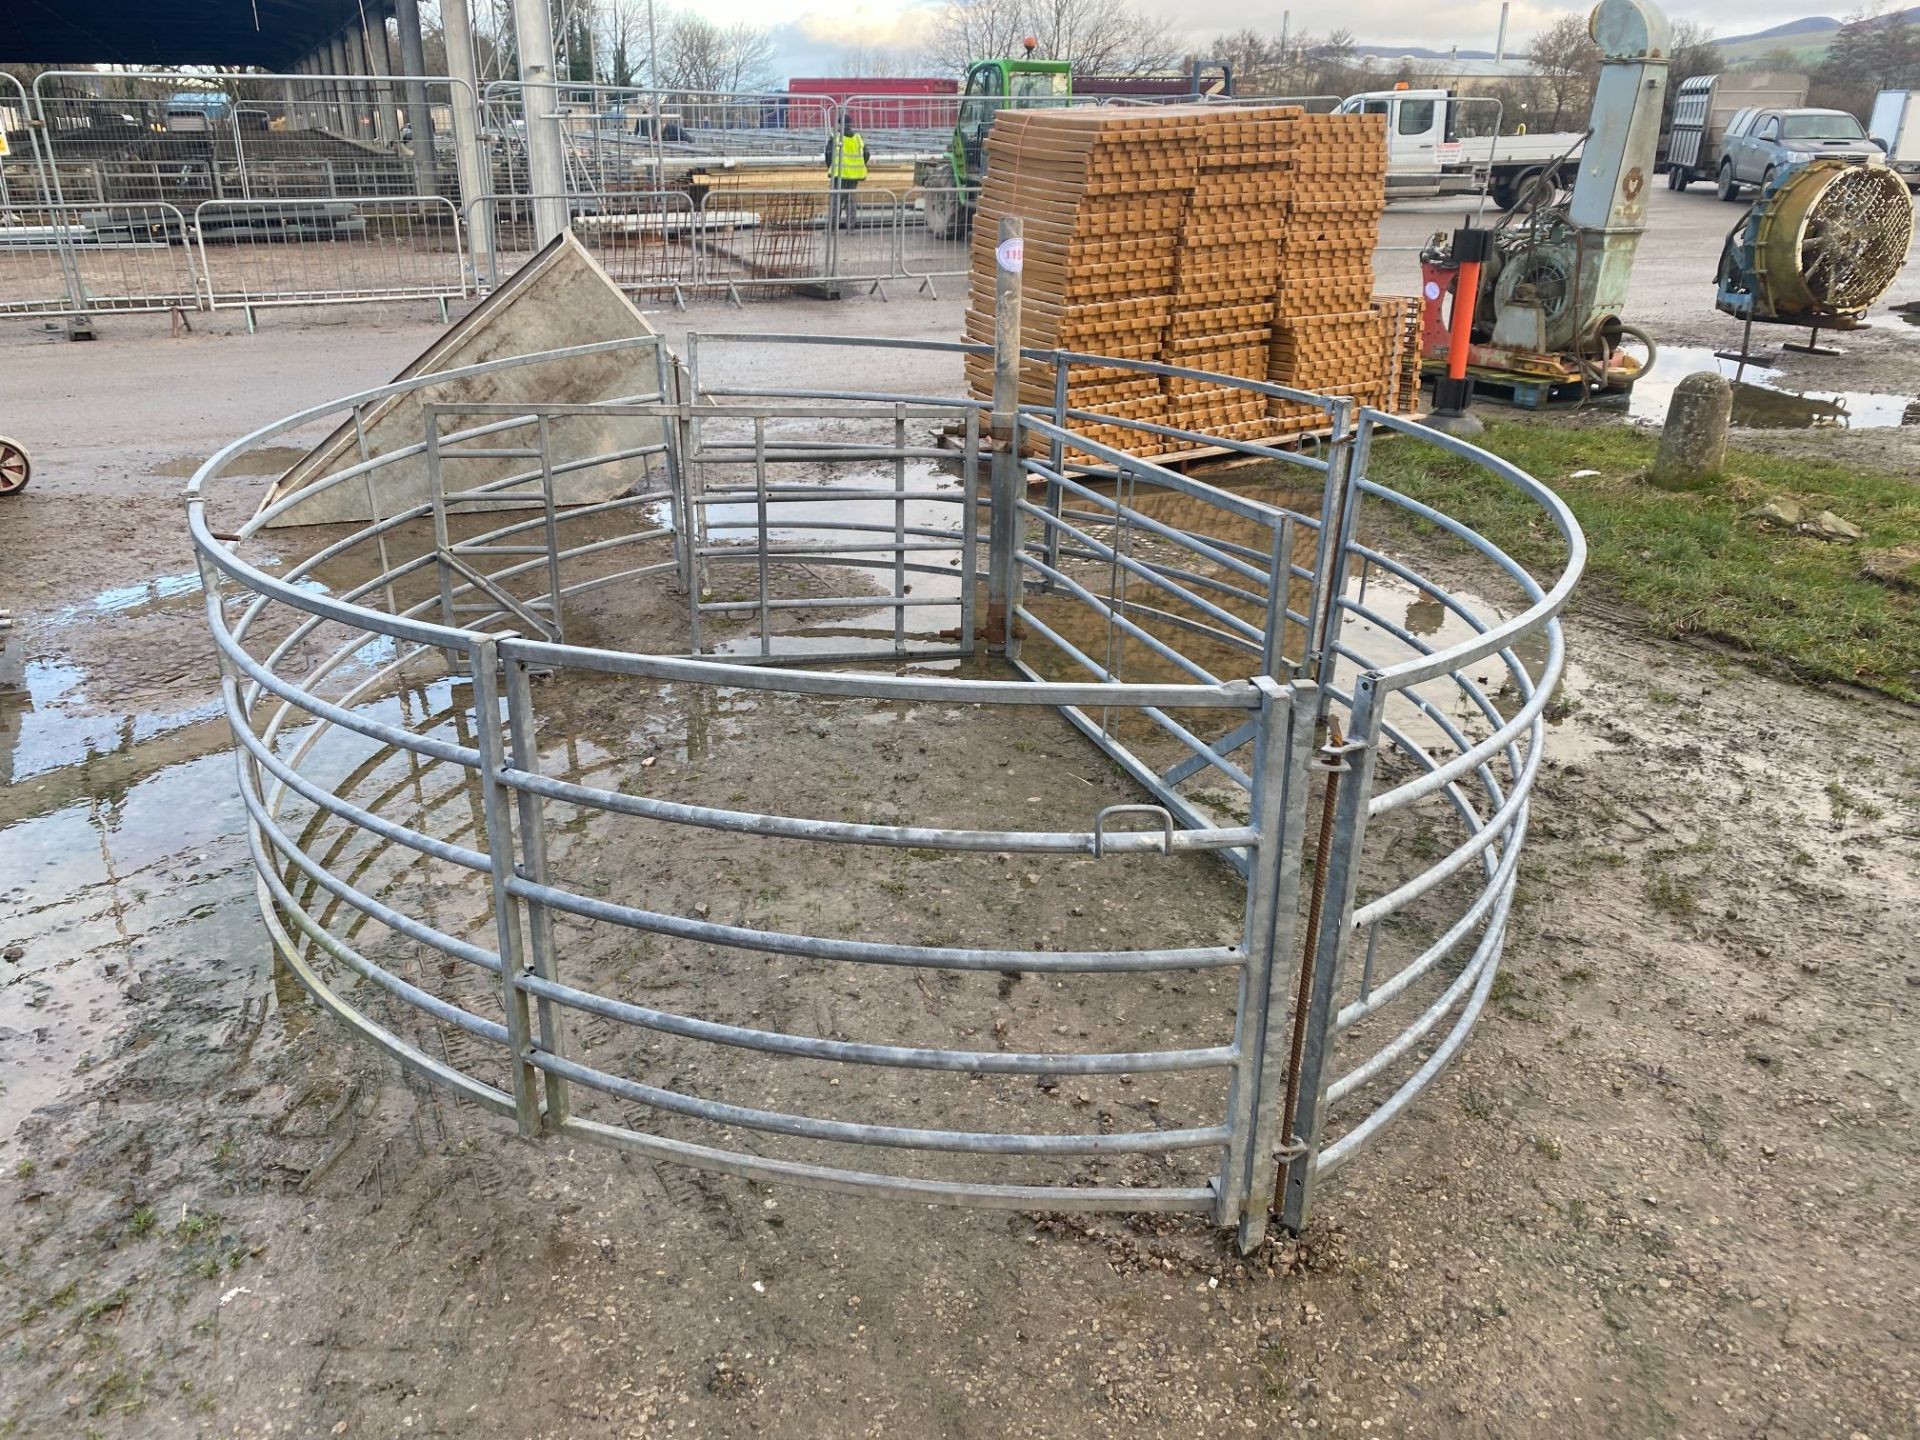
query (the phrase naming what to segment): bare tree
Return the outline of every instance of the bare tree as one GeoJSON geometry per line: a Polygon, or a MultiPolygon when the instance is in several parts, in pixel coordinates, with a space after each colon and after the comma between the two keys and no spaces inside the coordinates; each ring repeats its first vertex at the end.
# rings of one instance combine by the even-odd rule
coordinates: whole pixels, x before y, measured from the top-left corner
{"type": "Polygon", "coordinates": [[[1722,67],[1722,59],[1712,28],[1686,19],[1674,22],[1671,32],[1670,61],[1664,105],[1663,124],[1671,121],[1672,110],[1680,85],[1686,80],[1697,76],[1717,73],[1722,67]]]}
{"type": "Polygon", "coordinates": [[[912,52],[864,45],[843,50],[836,58],[832,72],[835,76],[885,78],[920,75],[923,65],[912,52]]]}
{"type": "Polygon", "coordinates": [[[1178,57],[1165,25],[1141,13],[1125,0],[949,0],[933,29],[927,48],[927,59],[938,68],[959,73],[971,60],[1020,55],[1024,38],[1031,36],[1038,42],[1036,54],[1044,58],[1069,60],[1077,73],[1138,74],[1166,68],[1178,57]]]}
{"type": "Polygon", "coordinates": [[[1571,125],[1583,124],[1591,108],[1602,56],[1589,34],[1584,15],[1566,15],[1533,38],[1528,55],[1538,74],[1540,128],[1557,131],[1571,125]]]}
{"type": "Polygon", "coordinates": [[[645,84],[649,77],[650,44],[648,29],[649,0],[603,0],[598,9],[601,65],[608,83],[622,87],[645,84]]]}
{"type": "Polygon", "coordinates": [[[664,22],[660,37],[659,74],[660,88],[684,91],[749,92],[768,88],[774,79],[775,50],[768,31],[746,24],[722,26],[694,12],[677,12],[664,22]]]}
{"type": "Polygon", "coordinates": [[[1282,93],[1285,53],[1280,38],[1265,36],[1249,27],[1234,32],[1215,36],[1206,48],[1206,57],[1223,61],[1232,67],[1240,93],[1255,95],[1276,95],[1282,93]]]}

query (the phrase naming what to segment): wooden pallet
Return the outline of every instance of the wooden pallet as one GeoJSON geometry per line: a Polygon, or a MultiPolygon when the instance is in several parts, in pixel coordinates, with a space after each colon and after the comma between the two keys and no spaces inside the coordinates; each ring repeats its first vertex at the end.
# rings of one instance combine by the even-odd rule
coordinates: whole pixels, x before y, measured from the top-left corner
{"type": "MultiPolygon", "coordinates": [[[[1577,380],[1556,381],[1543,377],[1532,377],[1469,367],[1467,376],[1473,397],[1528,410],[1543,410],[1561,406],[1574,406],[1591,400],[1584,383],[1577,380]]],[[[1422,370],[1425,377],[1439,377],[1446,373],[1444,361],[1423,363],[1422,370]]]]}
{"type": "MultiPolygon", "coordinates": [[[[1248,455],[1243,451],[1224,445],[1207,445],[1132,457],[1165,468],[1187,474],[1194,465],[1221,459],[1259,461],[1261,457],[1248,455]]],[[[1240,442],[1285,450],[1298,450],[1309,440],[1320,443],[1332,438],[1331,426],[1306,428],[1240,442]]],[[[964,447],[965,428],[951,423],[936,433],[936,447],[960,452],[964,447]]],[[[978,451],[983,458],[990,455],[996,447],[983,429],[978,435],[978,451]]],[[[1422,423],[1428,414],[1422,410],[1406,414],[1403,418],[1422,423]]]]}

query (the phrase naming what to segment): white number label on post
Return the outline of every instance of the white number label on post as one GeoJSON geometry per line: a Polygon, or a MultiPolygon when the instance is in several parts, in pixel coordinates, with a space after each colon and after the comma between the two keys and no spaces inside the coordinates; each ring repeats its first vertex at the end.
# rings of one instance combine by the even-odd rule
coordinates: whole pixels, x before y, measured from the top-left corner
{"type": "Polygon", "coordinates": [[[1011,236],[1001,241],[996,250],[996,258],[999,268],[1010,273],[1018,273],[1022,270],[1024,261],[1024,242],[1022,236],[1011,236]]]}

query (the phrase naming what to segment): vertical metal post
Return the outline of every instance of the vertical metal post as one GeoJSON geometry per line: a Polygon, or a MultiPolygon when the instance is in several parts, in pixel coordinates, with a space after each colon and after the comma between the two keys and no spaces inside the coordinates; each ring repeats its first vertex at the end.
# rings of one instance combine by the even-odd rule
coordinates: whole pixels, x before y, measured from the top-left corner
{"type": "Polygon", "coordinates": [[[1231,1080],[1229,1119],[1233,1134],[1223,1165],[1217,1223],[1238,1225],[1238,1248],[1246,1254],[1263,1240],[1269,1217],[1271,1165],[1276,1155],[1277,1105],[1287,1061],[1287,1010],[1295,973],[1296,931],[1317,693],[1311,683],[1289,686],[1265,675],[1254,679],[1263,699],[1255,753],[1254,823],[1261,836],[1249,860],[1245,966],[1235,1040],[1242,1053],[1231,1080]]]}
{"type": "Polygon", "coordinates": [[[528,154],[530,188],[537,244],[544,247],[568,228],[569,216],[564,144],[559,117],[559,93],[555,85],[552,29],[547,0],[512,0],[528,154]]]}
{"type": "Polygon", "coordinates": [[[1293,1117],[1282,1117],[1292,1132],[1284,1138],[1295,1149],[1286,1169],[1280,1204],[1283,1223],[1295,1233],[1307,1223],[1326,1116],[1326,1091],[1331,1078],[1329,1061],[1336,1036],[1337,999],[1352,932],[1351,920],[1385,697],[1377,688],[1375,675],[1366,674],[1355,681],[1348,743],[1327,757],[1331,767],[1344,767],[1336,808],[1334,838],[1327,869],[1321,923],[1314,943],[1314,964],[1299,1084],[1299,1099],[1293,1117]]]}
{"type": "Polygon", "coordinates": [[[689,334],[687,342],[688,361],[675,361],[676,383],[678,394],[675,425],[685,514],[688,578],[689,654],[701,654],[702,642],[700,611],[706,572],[704,549],[707,531],[700,465],[698,459],[699,429],[692,413],[697,392],[697,335],[689,334]]]}
{"type": "MultiPolygon", "coordinates": [[[[432,114],[424,81],[409,78],[404,84],[404,96],[409,129],[416,194],[439,194],[432,114]]],[[[401,74],[412,77],[426,74],[418,0],[395,0],[394,13],[398,35],[401,74]]],[[[463,207],[475,197],[462,196],[463,207]]],[[[451,54],[453,44],[449,39],[447,48],[451,54]]]]}
{"type": "Polygon", "coordinates": [[[1294,518],[1289,512],[1273,530],[1273,541],[1270,553],[1269,592],[1263,635],[1262,671],[1277,678],[1292,674],[1294,669],[1285,653],[1294,541],[1294,518]]]}
{"type": "Polygon", "coordinates": [[[1354,481],[1365,474],[1365,463],[1370,446],[1371,426],[1363,423],[1350,435],[1346,432],[1352,413],[1351,401],[1337,401],[1334,412],[1335,439],[1329,451],[1308,617],[1309,624],[1303,668],[1322,688],[1322,709],[1337,658],[1333,652],[1339,633],[1347,560],[1358,498],[1354,481]]]}
{"type": "MultiPolygon", "coordinates": [[[[441,599],[441,624],[457,628],[453,594],[452,569],[449,560],[451,550],[442,462],[437,433],[437,414],[430,406],[425,408],[425,455],[432,509],[436,567],[441,599]]],[[[448,651],[449,665],[455,663],[455,654],[448,651]]]]}
{"type": "Polygon", "coordinates": [[[551,627],[551,640],[565,643],[561,607],[561,577],[554,482],[550,444],[550,430],[548,416],[543,412],[537,416],[537,440],[539,453],[546,561],[549,588],[547,609],[551,627]]]}
{"type": "Polygon", "coordinates": [[[491,872],[490,883],[510,1057],[511,1085],[520,1135],[529,1139],[540,1133],[540,1119],[535,1067],[529,1063],[530,1025],[526,993],[518,983],[525,966],[518,904],[506,886],[516,871],[508,789],[499,777],[504,765],[503,729],[497,673],[499,661],[496,641],[490,638],[475,638],[469,657],[475,739],[480,755],[478,778],[491,872]]]}
{"type": "Polygon", "coordinates": [[[970,405],[967,409],[962,474],[961,558],[960,562],[961,592],[960,640],[963,651],[971,656],[977,645],[978,533],[978,476],[980,411],[970,405]]]}
{"type": "MultiPolygon", "coordinates": [[[[385,529],[381,527],[382,516],[374,480],[375,469],[368,469],[362,475],[371,520],[376,530],[376,547],[383,577],[392,577],[393,566],[390,559],[385,529]]],[[[361,463],[369,462],[372,457],[364,421],[364,405],[355,405],[352,411],[357,450],[361,463]]],[[[390,615],[399,613],[392,581],[388,578],[383,590],[390,615]]]]}
{"type": "MultiPolygon", "coordinates": [[[[460,199],[463,208],[491,192],[489,169],[482,146],[478,99],[478,78],[469,0],[441,0],[440,6],[449,75],[449,98],[460,199]]],[[[477,275],[492,274],[493,224],[474,227],[469,237],[477,275]]],[[[498,222],[498,210],[488,206],[490,222],[498,222]]]]}
{"type": "Polygon", "coordinates": [[[894,535],[896,547],[894,559],[894,641],[897,654],[905,651],[906,554],[906,460],[904,454],[907,441],[904,405],[896,404],[894,420],[894,490],[897,497],[894,502],[894,535]]]}
{"type": "Polygon", "coordinates": [[[761,656],[771,655],[771,636],[769,554],[770,538],[767,485],[765,416],[755,416],[754,421],[754,464],[756,499],[757,541],[757,569],[761,656]]]}
{"type": "Polygon", "coordinates": [[[392,68],[384,13],[368,15],[363,10],[359,36],[366,60],[366,72],[370,77],[372,138],[381,141],[397,136],[392,84],[390,79],[392,68]]]}
{"type": "MultiPolygon", "coordinates": [[[[1054,403],[1053,424],[1063,431],[1067,423],[1069,369],[1060,351],[1056,351],[1054,357],[1054,403]]],[[[1060,521],[1064,498],[1064,489],[1058,480],[1049,478],[1046,485],[1045,508],[1055,522],[1060,521]]],[[[1044,540],[1046,565],[1053,571],[1058,571],[1061,530],[1056,523],[1047,526],[1044,540]]],[[[1049,443],[1049,467],[1056,475],[1064,473],[1065,441],[1057,433],[1049,443]]],[[[1043,588],[1051,590],[1054,583],[1050,575],[1043,583],[1043,588]]]]}
{"type": "MultiPolygon", "coordinates": [[[[356,141],[370,140],[371,117],[368,102],[368,87],[356,80],[348,81],[345,88],[351,121],[350,138],[356,141]]],[[[342,30],[341,37],[344,74],[354,77],[366,76],[369,67],[364,42],[364,33],[356,24],[352,30],[342,30]]]]}
{"type": "Polygon", "coordinates": [[[1021,530],[1016,504],[1020,492],[1019,423],[1021,309],[1024,225],[1019,217],[1009,216],[1001,218],[995,268],[994,379],[990,432],[993,448],[990,491],[988,643],[989,653],[1017,655],[1015,611],[1020,581],[1017,565],[1021,530]]]}
{"type": "MultiPolygon", "coordinates": [[[[538,774],[541,768],[528,668],[523,661],[507,660],[504,669],[511,761],[515,769],[538,774]]],[[[527,880],[542,885],[550,883],[543,799],[523,790],[517,796],[521,849],[521,870],[527,880]]],[[[527,967],[545,981],[558,981],[551,913],[545,905],[530,901],[526,906],[528,929],[527,967]]],[[[535,1005],[540,1050],[550,1055],[566,1056],[566,1015],[565,1008],[543,997],[535,1005]]],[[[550,1134],[570,1117],[568,1080],[550,1071],[543,1071],[546,1104],[545,1127],[550,1134]]]]}

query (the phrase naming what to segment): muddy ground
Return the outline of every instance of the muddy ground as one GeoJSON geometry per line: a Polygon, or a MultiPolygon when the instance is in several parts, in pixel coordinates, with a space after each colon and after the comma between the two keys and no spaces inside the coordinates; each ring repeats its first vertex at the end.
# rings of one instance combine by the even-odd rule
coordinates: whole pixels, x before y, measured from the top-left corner
{"type": "MultiPolygon", "coordinates": [[[[1895,1437],[1920,1431],[1920,1187],[1912,1058],[1920,1041],[1920,717],[1888,703],[1783,684],[1711,652],[1654,641],[1595,592],[1568,622],[1581,680],[1541,778],[1503,980],[1465,1053],[1401,1123],[1326,1188],[1314,1226],[1243,1261],[1199,1220],[1066,1219],[854,1201],[706,1176],[584,1146],[519,1143],[501,1122],[411,1082],[324,1017],[274,962],[256,908],[232,778],[177,500],[183,466],[255,423],[386,377],[433,335],[415,314],[379,321],[279,316],[260,333],[179,339],[119,321],[94,348],[0,332],[6,364],[28,380],[40,478],[0,519],[0,570],[34,697],[3,712],[12,785],[0,794],[0,1429],[24,1435],[1109,1435],[1294,1429],[1341,1435],[1895,1437]]],[[[975,819],[980,744],[1009,772],[987,791],[1069,807],[1122,790],[1063,725],[1047,720],[1014,737],[876,709],[871,762],[834,775],[835,746],[796,724],[791,777],[767,771],[744,716],[656,708],[645,725],[591,696],[546,700],[604,771],[650,754],[690,775],[732,763],[749,798],[975,819]]],[[[1172,882],[1143,867],[1070,876],[1089,900],[989,861],[963,870],[929,915],[909,856],[842,882],[781,862],[734,873],[711,841],[696,858],[748,924],[803,917],[856,892],[868,914],[1024,944],[1111,920],[1196,940],[1237,923],[1238,891],[1198,868],[1172,882]]],[[[794,987],[743,959],[734,999],[796,1029],[871,1022],[880,1003],[794,987]]],[[[1023,1123],[1142,1125],[1149,1095],[1135,1086],[1006,1096],[1023,1123]]],[[[1054,1007],[991,985],[924,997],[933,1025],[997,1013],[1036,1047],[1054,1007]]],[[[905,300],[833,312],[836,328],[943,333],[952,307],[905,300]]],[[[1228,996],[1152,999],[1164,1023],[1216,1019],[1228,996]]],[[[679,904],[700,880],[645,855],[648,883],[679,904]]],[[[799,306],[749,318],[768,329],[823,323],[799,306]]],[[[1090,1030],[1116,1017],[1080,1000],[1065,1023],[1090,1030]]],[[[633,976],[684,1000],[682,975],[633,976]]]]}

